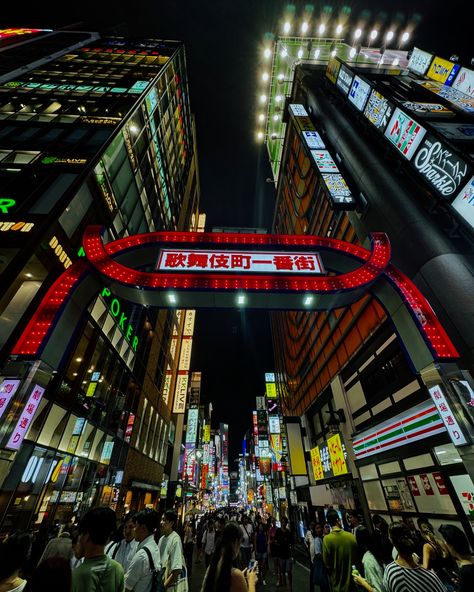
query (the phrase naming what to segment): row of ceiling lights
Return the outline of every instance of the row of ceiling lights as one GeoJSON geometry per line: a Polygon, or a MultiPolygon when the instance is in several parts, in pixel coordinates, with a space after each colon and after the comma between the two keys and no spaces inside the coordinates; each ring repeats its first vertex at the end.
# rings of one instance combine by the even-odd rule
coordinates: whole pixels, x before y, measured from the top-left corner
{"type": "MultiPolygon", "coordinates": [[[[236,297],[236,304],[243,307],[247,302],[247,298],[245,294],[239,293],[236,297]]],[[[314,296],[310,294],[305,294],[303,297],[303,306],[310,306],[313,302],[314,296]]],[[[177,304],[177,297],[175,293],[169,292],[167,296],[169,303],[175,305],[177,304]]]]}

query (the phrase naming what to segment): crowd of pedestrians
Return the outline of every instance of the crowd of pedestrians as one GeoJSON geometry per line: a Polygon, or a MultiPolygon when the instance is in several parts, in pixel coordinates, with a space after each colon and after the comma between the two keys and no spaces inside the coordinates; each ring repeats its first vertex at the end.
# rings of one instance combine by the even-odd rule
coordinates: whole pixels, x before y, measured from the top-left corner
{"type": "MultiPolygon", "coordinates": [[[[115,513],[108,507],[94,507],[84,515],[75,530],[69,524],[48,541],[38,536],[32,547],[32,535],[18,531],[11,532],[0,544],[0,592],[188,592],[194,563],[204,563],[205,575],[195,574],[192,586],[202,592],[256,592],[257,586],[266,587],[268,574],[272,574],[281,590],[292,591],[295,542],[294,531],[284,515],[279,523],[269,514],[220,510],[212,513],[189,513],[179,529],[177,512],[168,509],[160,516],[153,508],[125,515],[117,528],[115,513]]],[[[347,513],[344,525],[340,511],[328,509],[325,524],[312,523],[304,539],[310,561],[309,592],[474,592],[474,561],[466,534],[453,524],[439,527],[439,537],[427,518],[420,518],[416,525],[411,517],[389,525],[380,515],[373,515],[369,529],[356,512],[347,513]]]]}
{"type": "Polygon", "coordinates": [[[371,529],[366,527],[357,512],[349,512],[346,517],[346,527],[342,523],[342,513],[330,508],[326,513],[326,525],[311,523],[305,539],[311,561],[310,580],[310,592],[318,585],[320,592],[470,592],[474,591],[474,559],[465,533],[455,525],[444,525],[439,528],[441,536],[436,536],[434,526],[425,518],[418,519],[416,527],[412,518],[407,517],[402,521],[389,524],[380,515],[373,515],[371,529]]]}

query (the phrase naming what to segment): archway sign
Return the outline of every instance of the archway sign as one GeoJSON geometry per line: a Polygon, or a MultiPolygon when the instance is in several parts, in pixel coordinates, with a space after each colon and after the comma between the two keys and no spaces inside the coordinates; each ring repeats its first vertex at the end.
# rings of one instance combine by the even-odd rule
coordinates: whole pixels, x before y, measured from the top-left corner
{"type": "MultiPolygon", "coordinates": [[[[83,312],[99,292],[111,293],[140,305],[184,309],[237,307],[278,310],[330,310],[349,305],[370,291],[385,309],[404,345],[414,368],[418,372],[434,361],[455,359],[459,355],[428,302],[414,284],[390,263],[390,243],[384,233],[372,233],[370,250],[344,241],[316,236],[225,233],[159,232],[131,236],[104,244],[101,226],[87,228],[83,238],[83,246],[86,257],[78,260],[57,279],[48,291],[12,351],[13,355],[39,358],[54,368],[58,366],[83,312]]],[[[119,321],[123,327],[126,322],[126,318],[119,321]]]]}

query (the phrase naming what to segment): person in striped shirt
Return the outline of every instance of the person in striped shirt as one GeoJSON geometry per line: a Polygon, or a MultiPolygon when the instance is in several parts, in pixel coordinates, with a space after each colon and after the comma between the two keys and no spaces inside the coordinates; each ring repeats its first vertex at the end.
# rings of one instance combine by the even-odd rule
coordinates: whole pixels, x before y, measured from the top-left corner
{"type": "Polygon", "coordinates": [[[390,540],[398,552],[398,556],[396,560],[388,565],[385,569],[383,582],[387,592],[419,592],[423,591],[436,592],[446,592],[446,589],[438,577],[433,572],[426,569],[419,565],[415,560],[413,556],[416,550],[416,543],[412,536],[408,527],[401,522],[390,524],[389,531],[389,536],[390,540]]]}

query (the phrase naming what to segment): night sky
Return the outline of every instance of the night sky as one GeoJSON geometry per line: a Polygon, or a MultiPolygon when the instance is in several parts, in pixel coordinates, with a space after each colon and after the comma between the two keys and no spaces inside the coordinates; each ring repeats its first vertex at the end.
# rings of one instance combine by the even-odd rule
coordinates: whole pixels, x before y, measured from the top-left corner
{"type": "MultiPolygon", "coordinates": [[[[183,40],[186,48],[191,107],[196,119],[201,186],[201,210],[207,214],[207,229],[217,226],[271,227],[276,190],[264,180],[271,176],[265,149],[255,143],[255,123],[259,51],[266,32],[277,31],[287,3],[279,0],[134,0],[130,3],[103,1],[41,2],[31,9],[20,3],[11,3],[0,10],[0,26],[55,28],[75,24],[70,28],[183,40]]],[[[203,372],[201,402],[213,402],[214,425],[221,421],[230,423],[230,459],[235,458],[240,448],[241,437],[251,424],[251,412],[257,395],[264,394],[264,372],[273,370],[273,362],[268,313],[255,311],[201,311],[197,315],[192,369],[203,372]]],[[[449,58],[452,53],[457,53],[468,67],[474,52],[470,46],[472,18],[466,18],[469,2],[462,0],[431,0],[411,1],[366,0],[353,2],[314,2],[314,15],[320,15],[324,5],[332,5],[336,16],[342,6],[351,6],[353,30],[360,17],[371,24],[380,19],[387,23],[399,13],[407,20],[422,17],[414,32],[411,43],[449,58]]],[[[296,3],[296,16],[301,15],[306,2],[296,3]]]]}

